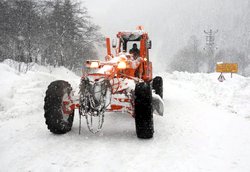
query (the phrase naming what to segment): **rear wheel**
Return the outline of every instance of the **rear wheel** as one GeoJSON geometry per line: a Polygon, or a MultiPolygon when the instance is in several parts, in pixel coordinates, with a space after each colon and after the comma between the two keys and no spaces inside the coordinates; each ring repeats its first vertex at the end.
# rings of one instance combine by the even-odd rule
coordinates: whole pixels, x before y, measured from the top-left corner
{"type": "Polygon", "coordinates": [[[74,110],[70,111],[67,111],[65,106],[66,106],[63,102],[71,93],[72,89],[71,85],[68,82],[60,80],[59,81],[55,81],[50,84],[46,92],[46,96],[44,100],[45,101],[44,108],[45,112],[44,117],[45,117],[48,128],[52,133],[58,134],[62,134],[66,133],[71,130],[73,122],[74,116],[74,110]]]}
{"type": "Polygon", "coordinates": [[[150,84],[148,83],[142,82],[144,83],[139,83],[136,85],[135,92],[135,121],[137,137],[139,138],[148,139],[153,137],[154,129],[153,120],[153,116],[152,97],[152,92],[150,84]]]}
{"type": "Polygon", "coordinates": [[[154,91],[155,89],[155,93],[161,97],[162,99],[163,97],[163,81],[162,77],[158,76],[156,76],[153,80],[152,87],[154,91]]]}

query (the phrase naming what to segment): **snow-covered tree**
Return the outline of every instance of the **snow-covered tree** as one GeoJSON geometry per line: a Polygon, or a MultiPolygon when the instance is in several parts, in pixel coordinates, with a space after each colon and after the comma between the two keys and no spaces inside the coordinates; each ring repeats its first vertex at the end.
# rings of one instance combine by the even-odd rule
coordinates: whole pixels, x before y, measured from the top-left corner
{"type": "Polygon", "coordinates": [[[96,57],[95,44],[101,42],[103,37],[99,32],[100,27],[92,23],[88,14],[86,8],[82,8],[81,4],[75,2],[70,0],[55,0],[57,1],[47,0],[36,1],[28,0],[13,0],[7,1],[2,0],[0,3],[0,61],[9,58],[24,62],[39,61],[43,64],[62,65],[71,68],[80,66],[85,58],[92,58],[96,57]]]}

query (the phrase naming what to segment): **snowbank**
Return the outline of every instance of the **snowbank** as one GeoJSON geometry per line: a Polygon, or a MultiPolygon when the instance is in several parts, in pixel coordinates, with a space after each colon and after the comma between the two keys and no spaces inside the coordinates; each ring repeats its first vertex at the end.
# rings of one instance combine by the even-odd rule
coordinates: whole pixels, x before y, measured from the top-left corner
{"type": "Polygon", "coordinates": [[[219,73],[213,73],[209,74],[201,73],[192,74],[184,72],[173,72],[173,74],[162,74],[165,80],[171,82],[177,83],[179,88],[185,89],[196,92],[198,97],[202,100],[210,103],[211,104],[225,109],[232,113],[243,116],[250,119],[250,77],[245,77],[235,74],[234,73],[232,79],[230,74],[223,74],[226,79],[223,83],[218,81],[219,73]]]}
{"type": "Polygon", "coordinates": [[[39,110],[43,107],[43,101],[47,87],[49,83],[55,80],[68,80],[73,81],[72,86],[77,90],[80,78],[74,74],[74,73],[63,67],[56,68],[50,67],[46,67],[38,65],[34,63],[29,65],[29,69],[26,71],[27,64],[21,63],[20,65],[18,62],[7,60],[0,64],[0,89],[1,87],[0,96],[0,120],[5,120],[19,116],[28,115],[33,113],[39,110]]]}

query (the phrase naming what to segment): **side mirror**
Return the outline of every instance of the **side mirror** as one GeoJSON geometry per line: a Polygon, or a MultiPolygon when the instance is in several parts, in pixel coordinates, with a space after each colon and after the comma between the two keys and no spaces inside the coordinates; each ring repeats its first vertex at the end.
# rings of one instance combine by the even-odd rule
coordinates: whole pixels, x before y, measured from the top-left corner
{"type": "Polygon", "coordinates": [[[116,48],[117,44],[117,39],[112,39],[112,48],[116,48]]]}
{"type": "Polygon", "coordinates": [[[149,40],[147,42],[147,48],[150,49],[152,48],[152,42],[153,41],[149,40]]]}

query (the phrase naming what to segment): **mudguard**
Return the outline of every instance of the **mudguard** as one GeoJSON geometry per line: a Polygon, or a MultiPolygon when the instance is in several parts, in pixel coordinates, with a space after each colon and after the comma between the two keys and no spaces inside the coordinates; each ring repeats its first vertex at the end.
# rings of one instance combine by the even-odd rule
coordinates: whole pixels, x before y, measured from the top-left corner
{"type": "Polygon", "coordinates": [[[160,96],[157,94],[156,95],[153,91],[152,96],[152,102],[153,108],[155,113],[161,116],[163,116],[164,112],[164,103],[160,96]]]}

